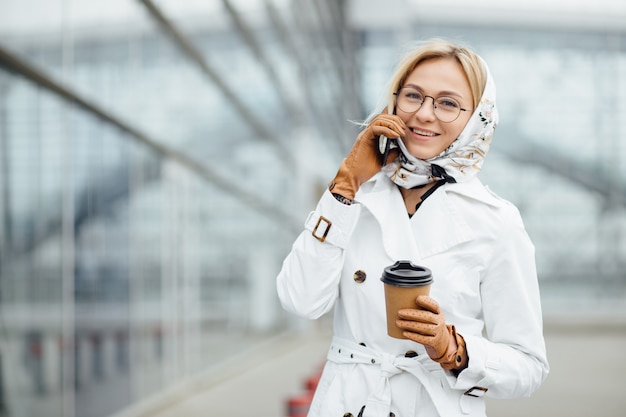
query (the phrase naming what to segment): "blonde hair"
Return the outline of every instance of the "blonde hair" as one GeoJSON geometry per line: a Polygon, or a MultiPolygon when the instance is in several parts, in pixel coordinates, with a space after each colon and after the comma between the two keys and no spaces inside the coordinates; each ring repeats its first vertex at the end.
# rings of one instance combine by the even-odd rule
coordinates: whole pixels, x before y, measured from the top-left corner
{"type": "Polygon", "coordinates": [[[402,87],[407,78],[420,63],[429,59],[442,58],[454,58],[461,66],[468,80],[473,100],[474,109],[478,106],[486,84],[487,77],[487,73],[482,60],[479,56],[468,48],[442,39],[432,39],[422,43],[403,57],[396,68],[390,80],[385,99],[389,113],[392,113],[395,105],[395,98],[394,94],[402,87]]]}

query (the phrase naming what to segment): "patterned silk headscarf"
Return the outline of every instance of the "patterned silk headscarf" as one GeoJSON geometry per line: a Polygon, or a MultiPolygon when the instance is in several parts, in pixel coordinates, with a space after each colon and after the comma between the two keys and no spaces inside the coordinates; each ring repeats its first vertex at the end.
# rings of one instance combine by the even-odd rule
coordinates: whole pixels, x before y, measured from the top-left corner
{"type": "Polygon", "coordinates": [[[465,127],[457,139],[445,150],[438,156],[425,160],[419,159],[410,154],[400,138],[397,142],[401,152],[396,160],[386,165],[382,170],[398,185],[404,188],[413,188],[443,179],[449,182],[464,182],[469,180],[477,174],[481,168],[485,157],[490,147],[496,126],[498,122],[498,115],[495,102],[496,94],[495,85],[487,65],[483,62],[487,75],[487,82],[479,104],[465,127]]]}

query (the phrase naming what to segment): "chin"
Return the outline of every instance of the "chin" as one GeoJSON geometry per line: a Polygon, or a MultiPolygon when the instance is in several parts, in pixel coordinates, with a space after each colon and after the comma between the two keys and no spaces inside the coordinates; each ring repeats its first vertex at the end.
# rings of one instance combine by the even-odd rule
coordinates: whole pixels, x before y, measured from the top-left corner
{"type": "Polygon", "coordinates": [[[440,154],[438,153],[427,152],[421,151],[414,151],[409,149],[410,154],[414,157],[418,159],[424,160],[428,160],[440,154]]]}
{"type": "Polygon", "coordinates": [[[437,148],[425,146],[416,146],[413,144],[414,146],[407,146],[407,149],[412,156],[419,159],[423,160],[427,160],[439,156],[443,152],[444,152],[446,148],[437,148]]]}

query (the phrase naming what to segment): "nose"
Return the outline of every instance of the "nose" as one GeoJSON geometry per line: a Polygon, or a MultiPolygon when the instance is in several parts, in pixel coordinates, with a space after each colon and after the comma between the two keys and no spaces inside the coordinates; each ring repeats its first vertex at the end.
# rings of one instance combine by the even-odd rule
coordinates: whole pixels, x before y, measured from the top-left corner
{"type": "Polygon", "coordinates": [[[432,121],[436,120],[435,111],[435,105],[434,98],[430,96],[425,96],[422,104],[415,114],[419,119],[427,121],[432,121]]]}

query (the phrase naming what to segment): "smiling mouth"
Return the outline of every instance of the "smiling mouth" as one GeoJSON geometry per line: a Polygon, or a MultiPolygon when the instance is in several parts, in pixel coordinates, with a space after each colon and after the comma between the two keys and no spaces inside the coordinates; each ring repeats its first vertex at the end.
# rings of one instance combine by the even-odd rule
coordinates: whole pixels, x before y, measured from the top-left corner
{"type": "Polygon", "coordinates": [[[427,131],[415,128],[411,128],[411,131],[416,134],[421,136],[432,137],[438,136],[438,134],[430,131],[427,131]]]}

